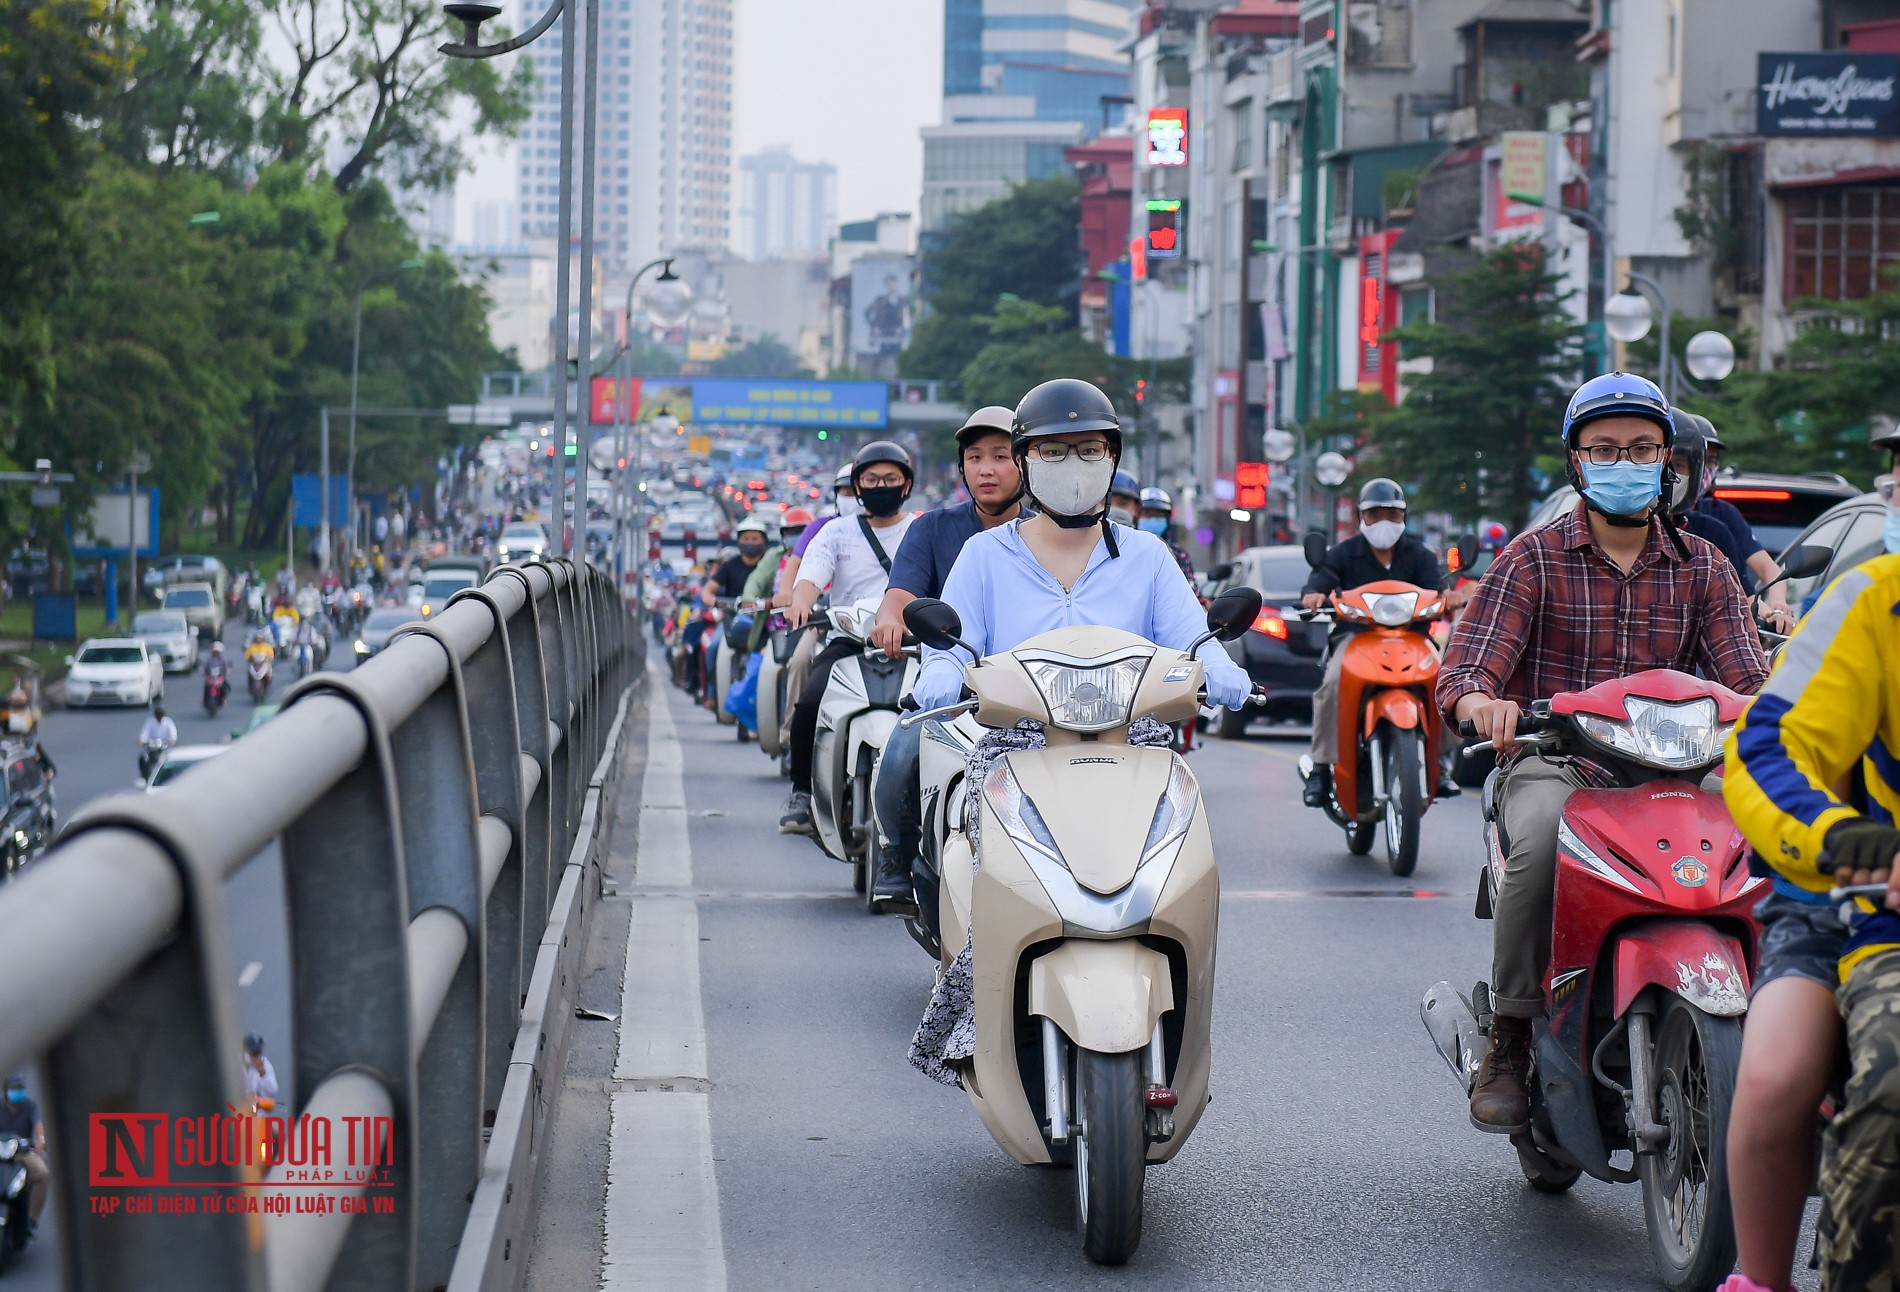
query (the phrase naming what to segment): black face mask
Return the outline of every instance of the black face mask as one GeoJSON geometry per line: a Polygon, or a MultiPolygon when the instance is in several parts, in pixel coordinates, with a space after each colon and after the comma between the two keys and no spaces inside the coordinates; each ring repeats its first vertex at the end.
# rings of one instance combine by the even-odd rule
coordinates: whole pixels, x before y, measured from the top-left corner
{"type": "Polygon", "coordinates": [[[761,557],[767,548],[764,544],[739,544],[740,555],[744,558],[755,560],[761,557]]]}
{"type": "Polygon", "coordinates": [[[867,486],[859,488],[858,495],[869,517],[883,518],[896,515],[903,505],[909,487],[905,485],[867,486]]]}

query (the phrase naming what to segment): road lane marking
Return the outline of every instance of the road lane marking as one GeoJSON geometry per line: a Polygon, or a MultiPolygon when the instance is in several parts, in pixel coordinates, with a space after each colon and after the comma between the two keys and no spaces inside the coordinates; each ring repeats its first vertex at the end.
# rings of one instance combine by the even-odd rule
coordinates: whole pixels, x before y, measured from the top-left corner
{"type": "Polygon", "coordinates": [[[725,1292],[727,1282],[710,1127],[710,1093],[699,964],[699,925],[683,786],[683,752],[669,707],[667,676],[650,656],[648,672],[648,752],[638,832],[638,859],[632,896],[652,899],[632,903],[614,1079],[619,1088],[610,1097],[610,1129],[602,1292],[725,1292]]]}
{"type": "Polygon", "coordinates": [[[247,964],[241,972],[237,981],[238,988],[248,988],[256,981],[263,969],[261,962],[253,961],[247,964]]]}

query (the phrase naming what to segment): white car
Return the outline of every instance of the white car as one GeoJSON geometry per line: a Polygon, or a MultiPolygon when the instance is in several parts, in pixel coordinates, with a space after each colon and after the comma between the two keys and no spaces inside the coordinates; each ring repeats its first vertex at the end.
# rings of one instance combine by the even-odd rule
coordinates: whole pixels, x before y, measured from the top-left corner
{"type": "Polygon", "coordinates": [[[148,649],[159,655],[165,672],[191,672],[198,666],[197,639],[183,611],[160,611],[141,612],[134,619],[133,634],[147,643],[148,649]]]}
{"type": "Polygon", "coordinates": [[[91,639],[84,643],[75,656],[67,656],[66,703],[69,708],[115,705],[146,706],[163,694],[163,663],[142,639],[134,638],[91,639]]]}
{"type": "Polygon", "coordinates": [[[496,558],[502,562],[526,560],[545,557],[552,546],[546,532],[539,524],[531,522],[515,522],[504,527],[496,543],[496,558]]]}
{"type": "Polygon", "coordinates": [[[229,746],[218,744],[184,745],[180,744],[167,751],[154,769],[150,779],[141,785],[147,794],[153,793],[173,781],[193,767],[222,753],[229,746]]]}

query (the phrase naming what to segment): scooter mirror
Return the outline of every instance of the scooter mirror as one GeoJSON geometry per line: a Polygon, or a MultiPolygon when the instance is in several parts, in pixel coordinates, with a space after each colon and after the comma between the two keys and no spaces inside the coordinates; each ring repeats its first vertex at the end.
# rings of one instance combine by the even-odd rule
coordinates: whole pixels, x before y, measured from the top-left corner
{"type": "Polygon", "coordinates": [[[1233,565],[1229,563],[1221,563],[1207,571],[1206,578],[1215,583],[1222,582],[1231,577],[1233,573],[1233,565]]]}
{"type": "Polygon", "coordinates": [[[936,649],[949,650],[958,645],[961,632],[961,621],[955,609],[943,601],[932,598],[918,598],[908,604],[903,612],[906,629],[920,641],[936,649]]]}
{"type": "Polygon", "coordinates": [[[1317,568],[1322,564],[1328,550],[1328,545],[1323,535],[1316,531],[1308,531],[1304,536],[1302,542],[1305,557],[1310,567],[1317,568]]]}
{"type": "Polygon", "coordinates": [[[1824,546],[1809,544],[1803,544],[1786,553],[1782,562],[1782,578],[1791,579],[1809,578],[1817,575],[1826,569],[1833,556],[1832,550],[1824,546]]]}
{"type": "Polygon", "coordinates": [[[1243,586],[1224,591],[1210,603],[1207,612],[1207,623],[1210,632],[1223,642],[1237,639],[1256,622],[1262,607],[1262,596],[1258,590],[1243,586]]]}
{"type": "Polygon", "coordinates": [[[1480,545],[1477,535],[1468,533],[1461,536],[1455,545],[1455,551],[1458,559],[1457,567],[1460,572],[1468,570],[1479,553],[1480,545]]]}

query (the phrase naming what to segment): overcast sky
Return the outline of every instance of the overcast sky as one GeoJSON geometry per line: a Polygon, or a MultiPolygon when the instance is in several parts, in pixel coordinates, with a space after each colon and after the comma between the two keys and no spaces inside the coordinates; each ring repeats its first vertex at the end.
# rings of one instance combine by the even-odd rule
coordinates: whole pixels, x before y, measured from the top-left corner
{"type": "Polygon", "coordinates": [[[735,0],[734,160],[774,144],[789,143],[798,159],[829,161],[838,168],[838,217],[841,222],[867,218],[883,211],[915,211],[921,187],[920,127],[940,120],[942,49],[942,0],[735,0]]]}

